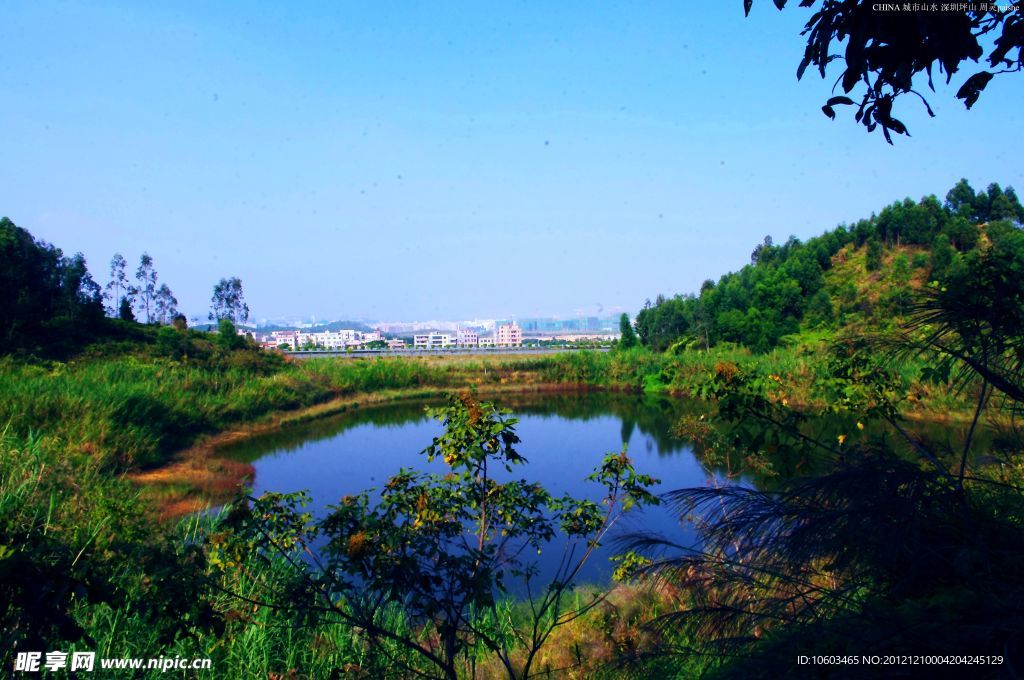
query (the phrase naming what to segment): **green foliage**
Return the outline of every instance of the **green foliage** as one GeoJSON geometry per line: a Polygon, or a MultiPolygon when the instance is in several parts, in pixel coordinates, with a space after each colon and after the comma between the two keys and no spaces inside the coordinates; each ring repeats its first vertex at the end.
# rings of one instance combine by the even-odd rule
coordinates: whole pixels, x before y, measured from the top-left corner
{"type": "Polygon", "coordinates": [[[763,353],[783,343],[785,338],[802,330],[831,325],[842,326],[866,321],[883,327],[908,314],[913,287],[920,286],[906,260],[906,251],[914,252],[913,269],[925,267],[927,254],[916,251],[923,246],[931,249],[931,278],[941,278],[958,254],[984,248],[978,224],[993,219],[984,231],[1014,230],[1024,217],[1024,211],[1012,190],[992,185],[987,192],[975,192],[964,180],[948,193],[945,205],[932,195],[915,202],[908,199],[885,206],[877,216],[840,227],[802,243],[794,237],[777,246],[769,236],[752,253],[750,265],[702,285],[699,295],[658,296],[654,304],[647,302],[636,318],[636,330],[641,344],[658,352],[673,348],[708,348],[720,342],[733,342],[763,353]],[[872,276],[844,280],[836,271],[848,259],[862,260],[863,270],[872,276]],[[894,250],[892,272],[885,266],[887,254],[894,250]],[[865,297],[867,288],[882,290],[865,297]]]}
{"type": "Polygon", "coordinates": [[[984,386],[988,385],[1016,403],[1024,402],[1024,272],[1024,231],[1014,228],[987,230],[990,242],[987,248],[973,250],[952,260],[934,286],[927,289],[916,308],[911,330],[917,334],[909,339],[911,346],[939,357],[946,365],[960,365],[957,384],[964,386],[968,380],[980,377],[984,386]]]}
{"type": "Polygon", "coordinates": [[[130,322],[134,322],[136,321],[131,302],[127,297],[122,297],[118,309],[118,318],[123,321],[130,322]]]}
{"type": "Polygon", "coordinates": [[[180,360],[185,357],[188,353],[190,346],[187,335],[181,331],[172,327],[161,327],[157,333],[156,346],[158,353],[174,360],[180,360]]]}
{"type": "Polygon", "coordinates": [[[218,621],[201,590],[203,558],[197,546],[176,542],[172,537],[159,535],[127,483],[102,473],[94,464],[33,438],[19,438],[0,432],[0,658],[9,660],[12,649],[66,649],[68,644],[94,645],[95,617],[114,608],[128,612],[156,645],[166,646],[202,630],[215,630],[218,621]]]}
{"type": "Polygon", "coordinates": [[[157,276],[152,257],[144,252],[140,257],[140,263],[135,275],[137,285],[132,289],[140,314],[145,314],[145,322],[148,324],[153,322],[157,293],[157,276]]]}
{"type": "Polygon", "coordinates": [[[244,336],[238,334],[236,327],[230,318],[225,317],[219,319],[216,340],[217,347],[225,352],[230,352],[245,347],[246,344],[244,336]]]}
{"type": "Polygon", "coordinates": [[[880,239],[872,237],[867,242],[866,261],[865,265],[868,272],[876,271],[881,268],[882,260],[882,247],[880,239]]]}
{"type": "MultiPolygon", "coordinates": [[[[704,387],[717,406],[710,415],[679,424],[705,452],[726,458],[746,456],[744,471],[783,472],[771,485],[706,487],[673,491],[666,495],[683,516],[700,516],[700,551],[661,559],[646,567],[688,594],[687,607],[662,617],[660,626],[675,628],[689,645],[664,649],[670,658],[690,659],[695,653],[729,658],[714,677],[772,678],[791,674],[795,655],[929,655],[966,642],[980,654],[1003,657],[1002,665],[1020,664],[1024,615],[1019,584],[1024,571],[1024,493],[1019,474],[1024,438],[1014,420],[1008,423],[1000,445],[991,449],[977,445],[976,427],[991,402],[1016,415],[1024,401],[1024,232],[1009,225],[989,232],[987,246],[954,258],[940,281],[913,299],[911,321],[893,336],[871,336],[835,343],[816,386],[829,410],[848,425],[834,439],[810,428],[806,411],[791,408],[784,378],[723,363],[704,387]],[[977,401],[973,419],[956,444],[937,445],[905,432],[900,412],[915,395],[901,371],[908,359],[923,362],[920,377],[945,389],[970,389],[977,401]],[[888,423],[916,458],[902,457],[892,441],[871,433],[873,420],[888,423]],[[997,450],[1002,457],[998,467],[984,464],[997,450]]],[[[638,536],[631,545],[642,553],[661,555],[670,544],[665,539],[638,536]]]]}
{"type": "MultiPolygon", "coordinates": [[[[119,316],[124,320],[134,320],[125,318],[125,299],[129,297],[130,288],[126,272],[126,261],[120,253],[115,253],[110,263],[110,280],[105,288],[104,296],[110,302],[108,313],[112,316],[119,316]]],[[[131,311],[131,301],[128,300],[127,310],[131,311]]]]}
{"type": "MultiPolygon", "coordinates": [[[[341,620],[365,630],[372,645],[396,642],[419,656],[420,672],[454,679],[484,650],[496,656],[508,678],[526,678],[551,632],[599,603],[599,595],[567,613],[564,606],[577,574],[616,517],[633,506],[659,502],[647,489],[657,481],[635,471],[625,452],[608,454],[589,478],[605,489],[602,503],[550,495],[541,485],[523,480],[498,481],[526,461],[516,451],[515,419],[487,404],[465,397],[451,399],[447,407],[430,412],[445,424],[445,432],[423,451],[427,460],[442,459],[450,471],[443,475],[403,470],[386,482],[376,503],[367,492],[343,498],[323,520],[315,523],[301,508],[305,495],[267,494],[253,502],[252,508],[239,507],[235,519],[240,535],[282,556],[298,555],[312,544],[322,545],[320,559],[304,578],[309,590],[323,594],[322,601],[341,620]],[[495,627],[504,618],[498,604],[512,579],[526,583],[532,615],[519,625],[513,620],[495,627]],[[525,555],[547,548],[557,535],[568,540],[557,573],[539,585],[540,569],[525,555]],[[379,616],[380,609],[399,608],[416,625],[434,632],[435,641],[418,638],[407,628],[395,629],[379,616]],[[515,664],[507,643],[511,635],[524,648],[525,658],[515,664]]],[[[287,598],[276,605],[295,607],[289,593],[279,593],[287,598]]],[[[289,558],[296,567],[306,569],[295,559],[289,558]]]]}
{"type": "Polygon", "coordinates": [[[620,318],[620,334],[619,347],[622,349],[630,349],[638,343],[637,337],[629,318],[628,314],[623,313],[620,318]]]}
{"type": "Polygon", "coordinates": [[[5,217],[0,220],[0,354],[20,348],[33,349],[53,343],[66,345],[81,343],[81,335],[91,333],[99,326],[103,316],[103,306],[99,287],[91,278],[81,253],[67,258],[60,249],[35,239],[27,232],[5,217]]]}
{"type": "Polygon", "coordinates": [[[243,323],[248,320],[249,308],[245,301],[241,280],[237,277],[223,278],[214,286],[209,317],[211,321],[229,320],[236,324],[243,323]]]}

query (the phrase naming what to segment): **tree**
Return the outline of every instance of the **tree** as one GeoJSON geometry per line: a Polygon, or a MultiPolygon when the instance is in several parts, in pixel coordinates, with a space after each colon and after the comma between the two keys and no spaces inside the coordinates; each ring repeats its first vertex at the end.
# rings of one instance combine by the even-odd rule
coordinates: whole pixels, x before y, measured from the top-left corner
{"type": "Polygon", "coordinates": [[[880,239],[873,237],[867,241],[865,267],[868,272],[876,271],[881,268],[882,262],[882,245],[880,239]]]}
{"type": "Polygon", "coordinates": [[[966,178],[961,178],[957,184],[946,194],[946,206],[953,214],[961,216],[970,221],[976,221],[977,216],[975,210],[975,193],[973,189],[966,178]]]}
{"type": "MultiPolygon", "coordinates": [[[[444,423],[445,431],[423,452],[429,461],[440,458],[449,469],[445,475],[403,470],[387,481],[373,502],[368,492],[342,498],[324,519],[314,523],[302,510],[305,494],[269,494],[237,507],[232,516],[243,539],[248,537],[263,549],[284,556],[304,577],[306,588],[322,602],[314,609],[364,631],[370,644],[384,649],[396,647],[419,657],[419,666],[407,667],[408,676],[459,678],[472,668],[474,649],[492,652],[510,679],[535,677],[539,654],[553,632],[603,601],[604,595],[574,595],[574,583],[581,569],[616,519],[632,506],[658,503],[647,487],[658,481],[635,472],[625,452],[608,454],[589,478],[604,489],[602,503],[552,495],[537,483],[507,478],[514,468],[527,462],[514,448],[520,442],[514,428],[517,421],[491,405],[467,396],[451,399],[447,407],[430,412],[444,423]],[[525,557],[546,548],[560,534],[568,540],[555,574],[539,584],[540,569],[525,557]],[[514,579],[523,583],[527,594],[521,621],[502,614],[499,598],[514,579]],[[312,544],[322,546],[315,561],[300,558],[312,544]],[[507,642],[510,637],[517,640],[523,652],[514,660],[507,642]],[[385,615],[392,610],[403,612],[402,618],[385,615]]],[[[284,592],[270,604],[295,609],[295,598],[284,592]]]]}
{"type": "Polygon", "coordinates": [[[135,273],[135,277],[138,284],[134,289],[138,297],[137,302],[140,313],[144,311],[147,325],[153,321],[154,304],[157,290],[157,273],[154,268],[151,256],[144,252],[140,258],[140,264],[135,273]]]}
{"type": "Polygon", "coordinates": [[[961,215],[957,215],[948,221],[942,233],[943,233],[958,251],[965,252],[974,248],[978,242],[979,232],[977,225],[967,218],[961,215]]]}
{"type": "Polygon", "coordinates": [[[935,239],[932,245],[931,262],[931,270],[930,275],[933,280],[937,280],[944,276],[947,270],[955,259],[956,255],[947,236],[940,234],[935,239]]]}
{"type": "Polygon", "coordinates": [[[7,218],[0,218],[0,351],[5,351],[26,342],[60,337],[62,333],[55,330],[56,325],[69,326],[71,331],[78,333],[98,322],[104,313],[101,291],[89,274],[84,257],[80,253],[67,258],[60,249],[41,241],[36,241],[28,231],[16,225],[7,218]]]}
{"type": "Polygon", "coordinates": [[[131,322],[136,322],[136,320],[131,303],[128,297],[124,295],[121,299],[118,311],[118,318],[124,321],[131,322]]]}
{"type": "Polygon", "coordinates": [[[213,321],[218,321],[222,319],[229,319],[236,325],[243,323],[249,319],[249,308],[245,301],[241,280],[237,277],[232,277],[228,279],[223,278],[214,286],[209,317],[213,321]]]}
{"type": "Polygon", "coordinates": [[[233,322],[228,318],[221,318],[218,324],[218,332],[216,338],[217,346],[222,350],[228,352],[242,348],[246,345],[246,340],[244,336],[238,334],[237,329],[233,322]]]}
{"type": "MultiPolygon", "coordinates": [[[[908,134],[906,126],[893,115],[893,105],[898,98],[911,93],[920,99],[929,115],[935,115],[914,82],[925,76],[927,86],[934,92],[933,72],[945,73],[947,85],[964,63],[985,59],[988,68],[975,70],[955,93],[969,110],[995,75],[1018,72],[1024,68],[1024,15],[1014,7],[997,8],[995,4],[972,3],[969,9],[957,11],[903,10],[903,3],[877,3],[866,0],[820,0],[801,0],[800,6],[815,9],[802,34],[807,36],[807,44],[797,71],[797,78],[801,79],[808,66],[814,66],[823,79],[833,61],[843,64],[837,83],[846,95],[832,96],[822,108],[826,116],[835,119],[835,105],[857,105],[855,120],[870,132],[880,127],[886,140],[892,144],[891,133],[908,134]],[[858,89],[859,103],[848,97],[858,89]]],[[[779,10],[787,6],[787,0],[773,0],[779,10]]],[[[748,15],[754,0],[744,0],[745,11],[748,15]]]]}
{"type": "Polygon", "coordinates": [[[154,297],[154,303],[156,319],[159,324],[166,324],[178,316],[177,306],[178,302],[174,295],[166,284],[161,284],[154,297]]]}
{"type": "Polygon", "coordinates": [[[946,206],[950,211],[974,224],[1004,219],[1008,219],[1019,224],[1024,223],[1024,209],[1012,187],[1003,190],[998,183],[991,183],[985,191],[975,192],[966,179],[961,179],[953,189],[946,195],[946,206]]]}
{"type": "Polygon", "coordinates": [[[109,303],[107,308],[108,312],[111,316],[117,316],[121,307],[121,300],[129,292],[128,278],[126,272],[126,262],[123,256],[119,253],[115,253],[110,264],[110,280],[105,288],[105,296],[109,303]]]}
{"type": "Polygon", "coordinates": [[[637,345],[637,337],[627,313],[623,313],[620,318],[620,337],[619,346],[623,349],[629,349],[637,345]]]}
{"type": "Polygon", "coordinates": [[[756,264],[761,261],[769,258],[773,250],[773,240],[770,235],[766,235],[762,243],[757,245],[751,254],[751,263],[756,264]]]}

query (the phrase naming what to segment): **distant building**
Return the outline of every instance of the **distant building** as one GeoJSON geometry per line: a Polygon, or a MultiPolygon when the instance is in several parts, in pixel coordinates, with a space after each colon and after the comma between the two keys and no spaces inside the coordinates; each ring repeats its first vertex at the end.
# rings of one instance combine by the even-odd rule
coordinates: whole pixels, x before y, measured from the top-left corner
{"type": "Polygon", "coordinates": [[[313,334],[317,336],[316,343],[326,349],[344,349],[349,346],[358,345],[357,332],[353,330],[340,330],[336,331],[329,331],[313,334]]]}
{"type": "Polygon", "coordinates": [[[372,331],[366,332],[360,334],[360,340],[364,343],[379,341],[383,339],[380,331],[376,330],[372,331]]]}
{"type": "Polygon", "coordinates": [[[495,341],[493,337],[480,337],[478,340],[478,347],[484,348],[487,347],[495,347],[495,341]]]}
{"type": "Polygon", "coordinates": [[[495,334],[495,344],[500,347],[521,346],[523,337],[521,328],[513,322],[509,324],[503,324],[498,327],[495,334]]]}
{"type": "Polygon", "coordinates": [[[289,349],[294,350],[298,348],[298,331],[275,331],[264,337],[263,345],[269,345],[273,348],[277,348],[283,345],[287,345],[289,349]]]}
{"type": "Polygon", "coordinates": [[[477,346],[479,343],[479,336],[476,332],[467,330],[459,329],[456,335],[456,344],[460,346],[477,346]]]}
{"type": "Polygon", "coordinates": [[[402,350],[406,348],[406,344],[405,341],[397,338],[387,339],[387,345],[389,350],[402,350]]]}
{"type": "Polygon", "coordinates": [[[453,343],[454,338],[450,334],[432,333],[427,334],[418,334],[414,335],[414,349],[441,349],[450,347],[453,343]]]}

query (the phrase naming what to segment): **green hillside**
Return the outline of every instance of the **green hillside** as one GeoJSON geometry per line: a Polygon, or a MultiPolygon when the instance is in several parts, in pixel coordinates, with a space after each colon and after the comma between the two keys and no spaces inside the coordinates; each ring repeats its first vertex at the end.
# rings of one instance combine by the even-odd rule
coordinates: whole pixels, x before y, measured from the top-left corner
{"type": "Polygon", "coordinates": [[[729,341],[762,353],[803,332],[865,326],[880,329],[897,324],[910,309],[914,291],[934,281],[939,286],[967,254],[988,247],[993,238],[1018,230],[1024,220],[1024,209],[1013,189],[991,184],[985,191],[976,191],[963,179],[940,200],[932,194],[916,202],[908,198],[885,207],[878,214],[832,230],[803,242],[793,237],[777,246],[769,236],[751,252],[751,263],[714,281],[706,280],[699,293],[658,298],[638,312],[635,324],[641,343],[655,350],[709,347],[729,341]]]}

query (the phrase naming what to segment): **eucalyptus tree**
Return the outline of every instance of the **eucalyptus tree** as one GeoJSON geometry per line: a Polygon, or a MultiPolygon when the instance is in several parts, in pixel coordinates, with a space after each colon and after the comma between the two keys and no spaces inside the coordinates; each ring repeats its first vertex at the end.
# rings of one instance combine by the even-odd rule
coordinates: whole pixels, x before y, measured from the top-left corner
{"type": "Polygon", "coordinates": [[[223,278],[214,286],[211,301],[211,308],[208,318],[212,321],[227,319],[231,320],[236,326],[247,321],[249,317],[249,308],[246,303],[241,280],[237,277],[223,278]]]}
{"type": "Polygon", "coordinates": [[[159,324],[168,324],[178,316],[178,301],[168,286],[164,283],[158,288],[154,297],[154,304],[156,319],[159,324]]]}
{"type": "Polygon", "coordinates": [[[115,253],[110,263],[110,280],[106,286],[104,297],[108,300],[107,311],[110,316],[118,316],[122,299],[128,295],[130,288],[126,271],[126,261],[120,253],[115,253]]]}
{"type": "Polygon", "coordinates": [[[133,288],[136,295],[136,303],[140,312],[144,312],[147,325],[152,322],[157,290],[157,277],[152,258],[148,253],[144,252],[140,258],[140,262],[135,274],[137,285],[133,288]]]}

